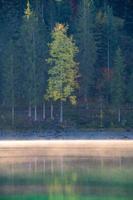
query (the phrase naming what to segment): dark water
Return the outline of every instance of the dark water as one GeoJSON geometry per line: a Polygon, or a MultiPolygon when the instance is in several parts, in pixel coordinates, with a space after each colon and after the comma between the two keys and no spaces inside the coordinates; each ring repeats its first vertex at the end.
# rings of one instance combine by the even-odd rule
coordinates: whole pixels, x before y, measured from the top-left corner
{"type": "Polygon", "coordinates": [[[133,156],[122,156],[124,155],[119,156],[114,154],[112,156],[108,156],[108,152],[106,155],[102,156],[46,156],[18,157],[6,158],[6,160],[3,159],[0,163],[0,200],[133,200],[133,156]]]}

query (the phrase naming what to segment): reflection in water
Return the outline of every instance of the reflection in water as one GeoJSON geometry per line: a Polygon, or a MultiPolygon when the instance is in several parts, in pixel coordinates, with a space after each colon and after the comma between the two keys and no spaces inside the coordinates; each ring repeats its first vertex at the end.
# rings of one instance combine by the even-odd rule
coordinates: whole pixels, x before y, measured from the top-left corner
{"type": "Polygon", "coordinates": [[[13,157],[8,158],[1,156],[0,163],[0,200],[133,200],[133,158],[130,153],[125,155],[123,152],[117,153],[113,153],[109,156],[107,150],[104,155],[92,156],[88,155],[84,156],[67,155],[63,156],[30,156],[25,157],[21,156],[13,158],[13,157]]]}

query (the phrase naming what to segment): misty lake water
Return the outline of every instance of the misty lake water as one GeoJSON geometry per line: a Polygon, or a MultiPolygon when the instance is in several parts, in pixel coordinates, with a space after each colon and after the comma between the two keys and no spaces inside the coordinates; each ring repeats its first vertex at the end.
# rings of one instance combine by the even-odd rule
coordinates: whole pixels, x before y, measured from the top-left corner
{"type": "Polygon", "coordinates": [[[67,142],[63,141],[51,142],[53,141],[41,142],[42,141],[34,142],[5,142],[0,142],[0,200],[133,200],[133,141],[77,141],[73,141],[67,142]]]}

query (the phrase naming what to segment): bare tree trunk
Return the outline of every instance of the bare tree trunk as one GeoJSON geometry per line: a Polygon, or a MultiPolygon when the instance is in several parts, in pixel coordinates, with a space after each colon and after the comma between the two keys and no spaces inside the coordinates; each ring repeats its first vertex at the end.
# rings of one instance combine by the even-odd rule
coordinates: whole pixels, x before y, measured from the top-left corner
{"type": "Polygon", "coordinates": [[[118,112],[118,121],[120,124],[121,120],[121,109],[119,107],[118,112]]]}
{"type": "Polygon", "coordinates": [[[63,101],[61,99],[60,106],[60,123],[63,123],[63,101]]]}
{"type": "Polygon", "coordinates": [[[44,4],[43,6],[44,1],[42,1],[42,22],[44,22],[44,4]]]}
{"type": "Polygon", "coordinates": [[[51,103],[51,120],[54,120],[53,107],[52,101],[51,103]]]}
{"type": "Polygon", "coordinates": [[[107,65],[108,69],[107,67],[108,71],[107,70],[108,77],[108,81],[110,77],[109,78],[110,74],[110,45],[109,40],[108,38],[108,42],[107,49],[108,47],[107,60],[107,65]]]}
{"type": "Polygon", "coordinates": [[[34,121],[37,121],[37,106],[35,104],[34,109],[34,121]]]}
{"type": "Polygon", "coordinates": [[[43,106],[43,120],[47,119],[46,118],[46,106],[44,101],[43,106]]]}
{"type": "Polygon", "coordinates": [[[101,105],[100,114],[100,128],[103,128],[103,109],[101,105]]]}
{"type": "Polygon", "coordinates": [[[31,118],[31,104],[29,104],[28,113],[28,117],[31,118]]]}
{"type": "Polygon", "coordinates": [[[12,126],[14,126],[15,116],[15,109],[13,104],[12,107],[12,115],[11,113],[12,117],[12,126]]]}
{"type": "Polygon", "coordinates": [[[103,113],[104,115],[103,110],[103,99],[101,95],[100,100],[100,128],[103,128],[103,113]]]}

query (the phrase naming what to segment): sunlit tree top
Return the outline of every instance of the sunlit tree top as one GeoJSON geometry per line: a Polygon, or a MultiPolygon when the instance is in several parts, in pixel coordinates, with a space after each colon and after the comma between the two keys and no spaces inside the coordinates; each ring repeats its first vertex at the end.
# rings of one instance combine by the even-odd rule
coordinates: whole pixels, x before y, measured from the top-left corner
{"type": "Polygon", "coordinates": [[[30,7],[30,3],[29,0],[27,2],[26,11],[25,9],[25,14],[27,18],[28,20],[29,18],[32,14],[32,11],[30,7]]]}
{"type": "Polygon", "coordinates": [[[58,23],[58,25],[57,23],[54,29],[56,31],[65,31],[65,26],[62,24],[58,23]]]}

